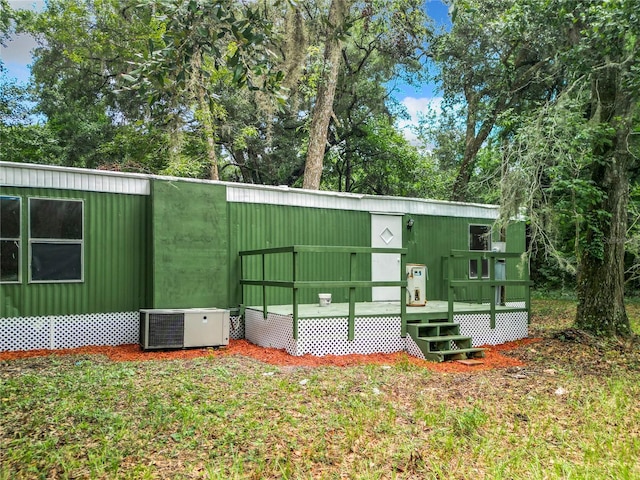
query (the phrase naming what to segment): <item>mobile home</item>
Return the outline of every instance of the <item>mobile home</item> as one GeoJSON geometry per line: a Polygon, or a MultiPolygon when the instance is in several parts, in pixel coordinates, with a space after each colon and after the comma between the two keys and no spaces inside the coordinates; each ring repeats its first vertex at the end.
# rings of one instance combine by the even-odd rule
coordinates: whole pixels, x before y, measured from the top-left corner
{"type": "Polygon", "coordinates": [[[293,356],[404,351],[436,360],[455,357],[454,351],[473,355],[481,344],[496,344],[528,336],[529,284],[525,253],[525,224],[518,220],[497,229],[498,206],[305,190],[62,167],[0,162],[0,351],[137,343],[140,339],[140,309],[218,308],[230,311],[230,338],[245,338],[260,345],[286,348],[293,356]],[[320,307],[319,294],[330,294],[332,300],[320,307]]]}

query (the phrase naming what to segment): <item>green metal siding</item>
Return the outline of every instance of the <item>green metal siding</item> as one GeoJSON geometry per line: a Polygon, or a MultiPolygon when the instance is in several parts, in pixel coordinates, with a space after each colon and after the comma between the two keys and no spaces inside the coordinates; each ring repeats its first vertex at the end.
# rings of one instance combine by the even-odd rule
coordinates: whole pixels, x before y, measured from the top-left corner
{"type": "Polygon", "coordinates": [[[134,311],[146,305],[148,296],[145,252],[148,239],[146,224],[148,197],[144,196],[50,189],[2,187],[2,195],[20,196],[22,200],[21,279],[20,284],[0,284],[0,318],[17,317],[134,311]],[[28,201],[30,197],[69,199],[84,199],[84,250],[83,255],[84,281],[80,283],[29,283],[28,201]]]}
{"type": "Polygon", "coordinates": [[[228,279],[228,263],[229,245],[226,187],[219,185],[174,181],[153,180],[151,186],[153,211],[151,216],[153,285],[152,308],[228,307],[229,290],[228,279]]]}
{"type": "MultiPolygon", "coordinates": [[[[445,276],[443,257],[448,255],[451,250],[469,250],[469,225],[492,225],[491,221],[486,219],[406,215],[405,224],[409,217],[415,221],[411,231],[405,231],[405,244],[408,250],[407,257],[407,263],[425,264],[429,271],[429,280],[427,284],[427,300],[447,300],[447,293],[445,287],[445,276]]],[[[506,236],[507,244],[506,252],[523,252],[525,247],[524,226],[523,222],[509,226],[506,236]]],[[[468,264],[462,260],[455,263],[454,274],[456,279],[468,279],[468,264]]],[[[475,301],[478,296],[477,290],[473,288],[459,290],[457,299],[463,301],[475,301]]],[[[516,262],[509,262],[507,266],[507,278],[514,280],[519,279],[521,270],[516,268],[516,262]]],[[[524,289],[520,287],[511,287],[513,296],[523,296],[524,289]]],[[[497,242],[498,236],[494,230],[492,239],[497,242]]]]}
{"type": "MultiPolygon", "coordinates": [[[[240,251],[295,245],[371,246],[371,214],[366,211],[341,210],[264,204],[226,202],[226,186],[185,181],[151,180],[151,196],[36,188],[3,187],[1,194],[22,197],[21,284],[0,284],[0,318],[11,317],[133,311],[144,308],[235,307],[241,303],[253,305],[262,303],[261,289],[247,286],[244,299],[240,285],[240,251]],[[84,203],[84,283],[28,284],[28,197],[83,199],[84,203]]],[[[404,229],[404,245],[408,251],[406,258],[407,263],[422,263],[428,265],[427,300],[446,300],[442,257],[453,249],[468,250],[468,224],[492,224],[490,219],[405,215],[404,222],[413,217],[414,223],[411,231],[404,229]]],[[[349,280],[349,257],[345,254],[300,254],[296,280],[349,280]]],[[[291,254],[276,254],[266,261],[267,278],[273,280],[292,280],[291,254]]],[[[523,252],[525,247],[525,223],[515,223],[507,230],[507,252],[523,252]]],[[[318,293],[332,293],[334,303],[348,300],[348,289],[336,289],[323,292],[301,291],[300,303],[316,303],[318,293]]],[[[356,257],[357,280],[371,280],[371,258],[367,255],[356,257]]],[[[269,304],[291,304],[290,290],[268,287],[269,304]]],[[[261,272],[260,257],[246,259],[244,277],[259,279],[261,272]]],[[[507,279],[527,278],[528,272],[512,262],[507,265],[507,279]]],[[[371,301],[371,290],[362,288],[357,290],[356,301],[371,301]]],[[[456,267],[455,278],[467,279],[467,265],[461,261],[456,267]]],[[[458,300],[475,300],[478,296],[470,289],[458,292],[458,300]]],[[[506,300],[515,299],[524,288],[510,287],[506,300]]]]}
{"type": "MultiPolygon", "coordinates": [[[[526,251],[526,225],[524,221],[511,223],[508,227],[506,234],[506,252],[515,253],[522,253],[526,251]]],[[[524,259],[524,261],[520,260],[516,261],[507,262],[506,275],[509,280],[530,280],[528,259],[524,259]]],[[[525,287],[509,286],[505,296],[507,302],[514,301],[524,301],[527,290],[525,287]]]]}
{"type": "MultiPolygon", "coordinates": [[[[298,245],[358,246],[369,247],[371,242],[370,223],[370,214],[365,212],[244,203],[229,203],[230,219],[230,272],[229,283],[232,287],[230,304],[237,305],[242,299],[239,283],[240,273],[240,260],[238,255],[239,251],[298,245]]],[[[349,280],[349,254],[300,254],[297,280],[349,280]]],[[[266,270],[269,280],[291,280],[291,254],[275,254],[266,260],[266,270]]],[[[336,289],[323,292],[301,291],[300,303],[314,303],[318,301],[317,293],[332,293],[334,302],[348,301],[348,289],[336,289]]],[[[291,291],[269,286],[267,293],[270,304],[291,304],[291,291]]],[[[261,269],[259,256],[244,260],[244,278],[260,279],[261,269]]],[[[357,257],[358,280],[371,280],[371,261],[368,255],[357,257]]],[[[262,304],[260,287],[246,287],[243,302],[247,305],[262,304]]],[[[358,301],[366,301],[371,299],[370,289],[359,289],[356,295],[358,301]]]]}

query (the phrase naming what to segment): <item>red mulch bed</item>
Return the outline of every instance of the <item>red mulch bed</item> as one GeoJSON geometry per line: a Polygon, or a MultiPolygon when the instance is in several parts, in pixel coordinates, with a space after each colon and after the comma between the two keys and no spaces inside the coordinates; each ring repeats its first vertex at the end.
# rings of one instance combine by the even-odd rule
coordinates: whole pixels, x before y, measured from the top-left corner
{"type": "Polygon", "coordinates": [[[541,340],[537,338],[528,338],[495,346],[484,346],[486,355],[480,365],[468,366],[454,361],[439,363],[425,361],[404,353],[359,355],[359,354],[337,356],[331,355],[320,357],[310,355],[298,356],[291,356],[284,350],[257,346],[245,340],[230,340],[229,346],[216,349],[208,348],[165,351],[142,351],[139,345],[135,344],[116,346],[92,346],[59,350],[37,350],[6,352],[0,352],[0,360],[9,360],[33,357],[46,356],[101,354],[106,356],[113,361],[134,361],[191,359],[201,357],[215,357],[231,355],[247,356],[272,365],[313,367],[322,366],[348,366],[370,364],[392,365],[399,362],[408,362],[435,371],[453,373],[488,370],[498,368],[504,368],[525,365],[522,361],[499,353],[512,350],[541,340]]]}

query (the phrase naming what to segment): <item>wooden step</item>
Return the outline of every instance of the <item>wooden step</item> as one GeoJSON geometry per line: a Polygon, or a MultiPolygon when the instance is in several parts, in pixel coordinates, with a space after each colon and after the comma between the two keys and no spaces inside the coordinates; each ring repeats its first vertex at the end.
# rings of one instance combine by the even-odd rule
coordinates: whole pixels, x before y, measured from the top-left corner
{"type": "Polygon", "coordinates": [[[459,335],[459,324],[450,322],[426,323],[420,323],[408,324],[407,329],[413,338],[422,337],[433,337],[440,336],[459,335]]]}
{"type": "Polygon", "coordinates": [[[474,358],[484,358],[485,354],[484,353],[485,349],[481,348],[471,347],[473,348],[449,350],[434,352],[423,352],[426,359],[431,361],[440,362],[451,360],[460,360],[474,358]]]}
{"type": "Polygon", "coordinates": [[[450,336],[427,337],[418,337],[414,339],[424,353],[446,351],[456,349],[461,349],[472,348],[472,340],[470,336],[456,335],[448,335],[450,336]]]}

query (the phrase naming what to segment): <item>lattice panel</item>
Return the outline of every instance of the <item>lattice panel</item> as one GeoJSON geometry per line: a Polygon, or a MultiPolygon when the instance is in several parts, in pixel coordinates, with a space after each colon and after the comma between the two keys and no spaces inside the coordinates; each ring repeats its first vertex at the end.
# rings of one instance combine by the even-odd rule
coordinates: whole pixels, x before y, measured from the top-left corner
{"type": "Polygon", "coordinates": [[[413,356],[424,360],[426,359],[423,353],[413,339],[408,333],[405,339],[406,344],[405,348],[408,353],[413,356]]]}
{"type": "Polygon", "coordinates": [[[502,339],[502,343],[518,340],[528,337],[528,312],[511,312],[509,313],[500,313],[496,315],[496,326],[501,325],[503,334],[502,339]]]}
{"type": "Polygon", "coordinates": [[[287,315],[268,314],[268,318],[264,320],[262,311],[247,309],[245,312],[245,338],[250,342],[260,346],[281,349],[285,349],[290,355],[296,355],[296,342],[293,338],[293,321],[291,316],[287,315]]]}
{"type": "Polygon", "coordinates": [[[472,336],[472,346],[489,345],[495,345],[524,338],[528,336],[528,316],[527,312],[506,312],[506,313],[496,313],[496,325],[494,329],[490,328],[490,314],[464,314],[454,315],[454,322],[460,323],[460,335],[472,336]]]}
{"type": "Polygon", "coordinates": [[[231,315],[230,318],[230,323],[229,321],[230,327],[229,338],[237,340],[245,338],[245,322],[243,317],[238,315],[231,315]]]}
{"type": "Polygon", "coordinates": [[[53,349],[72,348],[91,345],[116,345],[138,343],[138,312],[120,312],[116,313],[58,316],[0,319],[0,351],[8,351],[42,349],[53,349]]]}
{"type": "Polygon", "coordinates": [[[405,350],[405,339],[400,338],[401,324],[399,317],[356,317],[354,327],[354,340],[350,342],[348,338],[348,318],[300,319],[298,323],[298,340],[293,340],[293,322],[291,316],[271,314],[265,319],[260,311],[246,309],[245,314],[246,339],[253,343],[262,346],[284,349],[291,355],[299,356],[309,354],[316,356],[382,353],[391,353],[405,350]]]}
{"type": "Polygon", "coordinates": [[[354,341],[348,341],[348,319],[344,318],[324,319],[304,319],[299,321],[299,329],[297,355],[311,354],[315,356],[384,353],[392,353],[405,350],[405,340],[400,337],[401,327],[400,317],[356,317],[354,325],[354,341]]]}
{"type": "Polygon", "coordinates": [[[34,350],[35,349],[47,349],[51,348],[51,322],[49,317],[33,317],[27,318],[18,317],[10,318],[0,319],[0,351],[34,350]]]}

